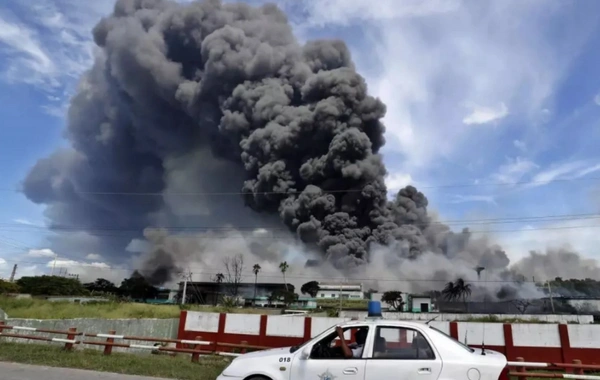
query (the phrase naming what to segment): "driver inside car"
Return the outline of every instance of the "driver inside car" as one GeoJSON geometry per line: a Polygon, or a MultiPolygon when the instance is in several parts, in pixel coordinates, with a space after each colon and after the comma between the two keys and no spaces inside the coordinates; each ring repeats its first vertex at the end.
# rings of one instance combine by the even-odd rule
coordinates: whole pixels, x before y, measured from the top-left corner
{"type": "Polygon", "coordinates": [[[349,345],[345,341],[343,328],[337,326],[336,331],[341,343],[341,347],[345,358],[361,358],[368,333],[368,328],[361,328],[356,332],[355,337],[356,343],[349,345]]]}

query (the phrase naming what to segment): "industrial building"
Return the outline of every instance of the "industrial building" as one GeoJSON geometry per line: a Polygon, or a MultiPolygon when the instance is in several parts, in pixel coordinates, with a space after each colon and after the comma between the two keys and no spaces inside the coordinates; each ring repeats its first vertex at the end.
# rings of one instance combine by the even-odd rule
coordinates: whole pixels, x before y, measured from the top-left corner
{"type": "MultiPolygon", "coordinates": [[[[436,305],[431,296],[428,295],[412,294],[403,293],[403,300],[404,304],[400,311],[405,312],[423,313],[434,312],[438,311],[436,305]]],[[[389,310],[393,309],[391,305],[381,300],[384,293],[372,293],[370,297],[371,300],[377,301],[381,302],[383,308],[389,310]]]]}
{"type": "MultiPolygon", "coordinates": [[[[241,303],[251,303],[255,295],[255,283],[241,283],[235,284],[229,283],[207,282],[192,282],[188,281],[186,289],[186,303],[190,303],[214,305],[220,302],[223,296],[236,296],[241,303]]],[[[277,283],[256,283],[256,301],[266,301],[268,303],[269,296],[275,292],[287,290],[291,292],[295,292],[295,287],[291,284],[277,283]]],[[[180,282],[178,292],[177,299],[181,299],[183,293],[184,283],[180,282]]]]}
{"type": "Polygon", "coordinates": [[[362,284],[358,283],[319,283],[319,290],[316,296],[317,300],[324,299],[357,299],[355,300],[365,299],[362,284]]]}

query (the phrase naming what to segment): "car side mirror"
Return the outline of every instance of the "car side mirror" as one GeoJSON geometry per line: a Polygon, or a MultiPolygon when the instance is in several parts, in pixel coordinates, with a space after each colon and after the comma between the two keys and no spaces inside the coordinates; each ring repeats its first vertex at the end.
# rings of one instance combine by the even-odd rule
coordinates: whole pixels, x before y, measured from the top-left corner
{"type": "Polygon", "coordinates": [[[309,359],[312,349],[311,345],[306,347],[305,346],[301,352],[300,357],[301,360],[305,360],[309,359]]]}

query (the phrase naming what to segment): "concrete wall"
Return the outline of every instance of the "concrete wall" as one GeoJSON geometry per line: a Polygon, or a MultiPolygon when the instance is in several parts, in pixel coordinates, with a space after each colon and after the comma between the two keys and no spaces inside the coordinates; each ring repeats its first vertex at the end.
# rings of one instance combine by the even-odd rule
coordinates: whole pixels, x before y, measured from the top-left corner
{"type": "MultiPolygon", "coordinates": [[[[473,314],[429,313],[411,313],[383,312],[383,317],[387,319],[398,320],[406,320],[427,321],[437,316],[436,321],[457,321],[481,318],[489,318],[490,314],[473,314]]],[[[593,315],[540,315],[518,314],[501,314],[495,316],[500,320],[515,319],[541,321],[555,323],[565,323],[569,322],[583,324],[588,324],[593,323],[593,315]]],[[[364,319],[367,315],[367,311],[342,311],[341,317],[346,318],[351,318],[364,319]]]]}
{"type": "MultiPolygon", "coordinates": [[[[118,335],[122,335],[143,337],[176,338],[178,333],[179,319],[79,319],[45,320],[10,318],[5,321],[7,325],[49,329],[65,331],[72,327],[76,327],[78,332],[91,333],[107,333],[114,329],[118,335]]],[[[41,336],[65,338],[67,337],[51,334],[45,334],[36,332],[18,331],[19,334],[41,336]]],[[[143,352],[148,353],[148,350],[139,350],[118,348],[114,348],[113,352],[143,352]]],[[[10,341],[22,343],[41,343],[22,339],[1,338],[10,341]]],[[[92,341],[104,341],[104,339],[89,337],[78,337],[77,340],[82,339],[92,341]]],[[[153,345],[149,342],[131,341],[123,341],[123,343],[130,343],[144,345],[153,345]]],[[[85,349],[94,349],[103,350],[103,346],[85,345],[85,349]]]]}
{"type": "MultiPolygon", "coordinates": [[[[600,364],[600,325],[591,324],[523,323],[500,323],[458,322],[435,320],[430,325],[473,347],[478,347],[484,342],[486,348],[500,351],[512,360],[522,356],[528,361],[555,362],[569,362],[577,358],[588,364],[600,364]]],[[[204,340],[238,344],[243,341],[251,345],[271,347],[285,347],[299,344],[317,335],[336,324],[353,319],[348,317],[336,318],[293,316],[278,316],[235,314],[201,313],[189,311],[183,313],[180,339],[193,339],[199,335],[204,340]]]]}

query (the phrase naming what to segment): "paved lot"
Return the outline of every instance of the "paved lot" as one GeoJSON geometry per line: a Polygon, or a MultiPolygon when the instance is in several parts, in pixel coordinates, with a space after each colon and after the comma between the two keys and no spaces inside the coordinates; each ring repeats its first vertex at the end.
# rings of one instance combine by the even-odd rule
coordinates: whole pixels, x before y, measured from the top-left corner
{"type": "Polygon", "coordinates": [[[153,377],[133,376],[81,370],[46,367],[0,362],[0,380],[168,380],[153,377]]]}

